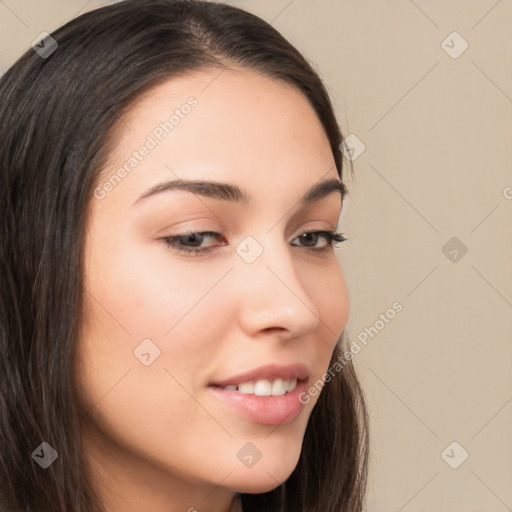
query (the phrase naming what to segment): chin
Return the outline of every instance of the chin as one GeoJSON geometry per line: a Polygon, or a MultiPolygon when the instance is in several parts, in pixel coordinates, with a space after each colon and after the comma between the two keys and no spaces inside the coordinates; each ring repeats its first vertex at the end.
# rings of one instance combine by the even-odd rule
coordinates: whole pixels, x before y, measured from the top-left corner
{"type": "Polygon", "coordinates": [[[253,494],[259,494],[268,492],[278,487],[288,479],[296,467],[299,458],[292,458],[285,456],[280,460],[276,458],[263,464],[263,459],[251,468],[237,470],[230,475],[229,487],[233,489],[235,492],[253,494]]]}
{"type": "Polygon", "coordinates": [[[262,494],[273,490],[280,486],[289,476],[292,473],[290,472],[284,479],[273,477],[268,474],[253,475],[245,478],[235,478],[235,481],[231,487],[235,492],[251,494],[262,494]]]}

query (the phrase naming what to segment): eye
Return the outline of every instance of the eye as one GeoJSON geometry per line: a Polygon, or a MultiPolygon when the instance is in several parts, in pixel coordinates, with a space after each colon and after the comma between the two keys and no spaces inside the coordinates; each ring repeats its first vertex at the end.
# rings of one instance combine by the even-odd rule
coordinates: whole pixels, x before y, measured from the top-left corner
{"type": "Polygon", "coordinates": [[[316,251],[326,251],[333,247],[334,243],[340,243],[346,240],[342,233],[334,231],[309,231],[303,233],[296,238],[306,243],[305,247],[310,248],[316,251]],[[318,247],[317,242],[322,239],[326,242],[324,246],[318,247]]]}
{"type": "MultiPolygon", "coordinates": [[[[168,247],[179,252],[196,256],[200,256],[211,252],[215,247],[227,245],[227,242],[208,246],[203,245],[204,241],[210,239],[218,240],[222,238],[222,234],[210,231],[200,232],[194,232],[190,230],[182,234],[165,237],[161,239],[168,247]]],[[[317,252],[326,251],[332,248],[335,243],[339,243],[346,240],[342,233],[334,231],[322,231],[311,231],[305,232],[295,238],[303,243],[302,247],[317,252]],[[318,246],[318,242],[324,240],[324,245],[318,246]]]]}
{"type": "MultiPolygon", "coordinates": [[[[206,231],[204,232],[199,232],[187,231],[186,233],[162,238],[168,247],[184,253],[198,255],[205,254],[211,251],[216,246],[205,247],[201,245],[204,240],[209,238],[218,239],[222,236],[219,233],[206,231]]],[[[225,245],[224,243],[219,245],[225,245]]]]}

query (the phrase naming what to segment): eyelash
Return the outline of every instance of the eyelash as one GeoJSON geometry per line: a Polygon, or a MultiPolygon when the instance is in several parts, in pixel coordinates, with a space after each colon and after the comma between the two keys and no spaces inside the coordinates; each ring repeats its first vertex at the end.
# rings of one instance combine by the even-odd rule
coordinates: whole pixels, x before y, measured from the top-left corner
{"type": "MultiPolygon", "coordinates": [[[[180,247],[177,243],[182,238],[192,235],[200,235],[213,237],[218,239],[220,235],[219,233],[209,231],[199,232],[195,232],[191,230],[186,230],[184,233],[167,237],[163,237],[161,240],[169,247],[180,252],[196,256],[200,256],[209,253],[218,246],[203,248],[186,248],[180,247]]],[[[306,234],[313,234],[321,236],[328,241],[326,247],[316,248],[304,248],[317,252],[322,253],[331,249],[335,243],[340,243],[346,240],[346,239],[342,233],[334,231],[322,230],[324,231],[307,231],[300,234],[296,239],[306,234]]]]}

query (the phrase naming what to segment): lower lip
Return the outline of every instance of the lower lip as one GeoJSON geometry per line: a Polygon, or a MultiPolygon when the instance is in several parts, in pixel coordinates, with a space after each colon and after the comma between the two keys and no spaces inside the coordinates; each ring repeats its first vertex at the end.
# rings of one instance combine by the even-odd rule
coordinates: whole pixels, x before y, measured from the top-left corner
{"type": "Polygon", "coordinates": [[[299,381],[294,390],[283,395],[271,396],[260,396],[248,394],[242,394],[235,390],[227,390],[219,387],[209,386],[208,388],[215,396],[236,409],[245,417],[256,423],[275,426],[289,422],[298,415],[303,405],[299,400],[299,395],[306,390],[306,381],[299,381]]]}

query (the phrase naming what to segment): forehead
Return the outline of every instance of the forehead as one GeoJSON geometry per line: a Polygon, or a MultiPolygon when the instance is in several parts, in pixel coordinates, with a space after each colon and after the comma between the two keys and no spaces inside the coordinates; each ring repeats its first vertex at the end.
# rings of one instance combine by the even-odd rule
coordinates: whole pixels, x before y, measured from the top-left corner
{"type": "Polygon", "coordinates": [[[155,181],[173,178],[202,179],[208,178],[241,183],[246,188],[257,188],[263,184],[278,189],[294,187],[299,191],[323,179],[338,177],[328,139],[314,110],[303,94],[290,84],[247,70],[225,70],[215,69],[196,72],[167,80],[148,90],[129,107],[117,123],[113,141],[113,150],[103,176],[104,180],[132,158],[133,169],[126,168],[130,174],[126,179],[125,192],[153,185],[155,181]],[[145,146],[150,147],[142,158],[136,155],[145,146]]]}

